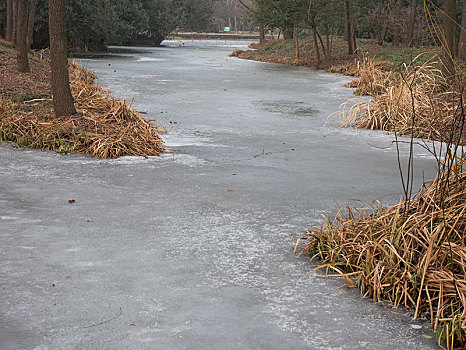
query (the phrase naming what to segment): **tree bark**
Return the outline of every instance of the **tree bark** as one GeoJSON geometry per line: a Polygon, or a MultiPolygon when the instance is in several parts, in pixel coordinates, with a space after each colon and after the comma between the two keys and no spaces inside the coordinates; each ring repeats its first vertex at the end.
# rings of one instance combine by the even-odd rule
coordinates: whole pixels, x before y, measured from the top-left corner
{"type": "Polygon", "coordinates": [[[260,43],[261,44],[265,43],[266,42],[265,35],[264,27],[262,25],[259,29],[260,43]]]}
{"type": "Polygon", "coordinates": [[[12,0],[12,9],[13,13],[12,32],[11,42],[15,44],[16,44],[17,34],[18,13],[18,1],[20,0],[12,0]]]}
{"type": "Polygon", "coordinates": [[[70,91],[67,51],[66,28],[65,17],[66,13],[64,0],[49,0],[49,19],[50,49],[51,82],[53,97],[53,103],[56,117],[75,114],[76,112],[72,95],[70,91]]]}
{"type": "Polygon", "coordinates": [[[346,14],[345,19],[345,27],[348,33],[348,52],[349,54],[353,54],[355,53],[357,49],[356,45],[355,30],[352,15],[352,5],[351,0],[345,0],[345,10],[346,14]]]}
{"type": "Polygon", "coordinates": [[[298,22],[296,19],[294,29],[294,37],[296,49],[296,60],[299,60],[300,58],[300,53],[298,29],[298,22]]]}
{"type": "Polygon", "coordinates": [[[443,34],[444,39],[442,43],[442,55],[444,70],[444,74],[448,77],[454,75],[455,69],[454,65],[456,40],[455,41],[456,35],[455,33],[456,29],[456,0],[446,0],[444,7],[443,34]]]}
{"type": "Polygon", "coordinates": [[[316,54],[317,65],[321,63],[321,59],[320,52],[318,44],[317,36],[315,27],[312,29],[313,33],[313,38],[316,54]]]}
{"type": "Polygon", "coordinates": [[[392,42],[393,46],[399,46],[400,42],[401,19],[401,13],[403,5],[403,0],[398,0],[396,4],[396,6],[394,16],[393,36],[393,40],[392,42]]]}
{"type": "Polygon", "coordinates": [[[11,42],[12,41],[13,23],[13,0],[7,0],[7,9],[6,28],[6,33],[5,38],[6,40],[11,42]]]}
{"type": "Polygon", "coordinates": [[[28,49],[30,48],[33,42],[33,32],[35,19],[36,1],[37,0],[29,0],[29,7],[28,22],[27,27],[28,25],[27,32],[27,45],[28,49]]]}
{"type": "Polygon", "coordinates": [[[411,5],[409,17],[409,19],[407,31],[406,43],[409,47],[413,47],[414,45],[414,30],[416,15],[417,4],[417,0],[412,0],[411,5]]]}
{"type": "Polygon", "coordinates": [[[30,71],[28,60],[27,35],[27,14],[28,0],[18,0],[18,10],[17,33],[16,41],[17,49],[17,68],[18,72],[25,73],[31,72],[30,71]]]}
{"type": "Polygon", "coordinates": [[[459,58],[463,60],[466,60],[466,0],[463,0],[462,15],[461,31],[460,35],[459,48],[458,47],[459,53],[459,58]]]}
{"type": "Polygon", "coordinates": [[[331,54],[330,41],[330,36],[328,23],[326,23],[325,27],[326,45],[326,58],[329,59],[330,59],[331,54]]]}

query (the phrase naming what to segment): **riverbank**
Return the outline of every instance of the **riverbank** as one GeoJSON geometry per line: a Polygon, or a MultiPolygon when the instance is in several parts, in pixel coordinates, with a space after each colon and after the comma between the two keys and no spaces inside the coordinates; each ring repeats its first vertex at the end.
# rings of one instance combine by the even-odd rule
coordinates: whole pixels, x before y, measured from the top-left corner
{"type": "Polygon", "coordinates": [[[393,68],[398,68],[404,63],[408,63],[422,52],[426,52],[424,48],[398,48],[390,46],[380,46],[374,40],[368,39],[362,39],[358,40],[358,55],[347,55],[347,43],[340,37],[334,37],[332,41],[330,57],[326,59],[320,47],[319,50],[320,61],[318,59],[314,45],[310,38],[300,38],[300,58],[296,60],[296,48],[294,40],[271,40],[262,44],[254,43],[250,45],[251,50],[237,50],[232,55],[239,58],[266,62],[304,66],[340,73],[351,76],[357,76],[357,62],[364,57],[374,57],[379,61],[383,61],[391,63],[393,68]]]}
{"type": "Polygon", "coordinates": [[[375,129],[442,142],[454,141],[461,144],[465,142],[461,129],[461,116],[454,112],[457,101],[451,98],[453,91],[447,80],[442,78],[436,48],[397,48],[377,45],[373,40],[358,40],[359,55],[346,55],[346,42],[339,38],[335,38],[331,58],[318,61],[313,43],[302,39],[300,46],[300,60],[295,58],[295,43],[291,40],[270,41],[264,44],[253,44],[249,46],[255,50],[236,50],[231,56],[252,60],[310,67],[355,77],[354,81],[347,86],[355,89],[355,95],[366,95],[374,97],[370,100],[364,99],[348,107],[344,106],[336,119],[344,127],[375,129]],[[412,97],[416,102],[413,110],[412,97]],[[410,87],[408,82],[411,78],[413,83],[410,87]],[[414,116],[417,123],[412,122],[414,116]]]}
{"type": "Polygon", "coordinates": [[[15,68],[16,62],[16,49],[9,43],[0,39],[0,115],[0,141],[12,142],[16,147],[24,148],[29,147],[44,150],[51,150],[61,153],[84,153],[99,158],[115,158],[128,155],[143,156],[155,156],[165,151],[160,134],[165,131],[152,120],[143,118],[124,100],[117,99],[95,82],[96,76],[76,63],[70,63],[70,84],[75,103],[77,114],[72,116],[55,117],[53,112],[52,97],[49,84],[50,78],[49,62],[42,54],[30,53],[31,73],[17,73],[15,68]]]}
{"type": "Polygon", "coordinates": [[[323,65],[318,65],[309,48],[303,47],[305,55],[299,61],[294,58],[295,44],[289,40],[253,46],[257,51],[235,52],[233,56],[248,59],[321,68],[329,71],[357,77],[349,86],[355,88],[355,94],[372,96],[371,100],[358,103],[343,111],[344,126],[351,126],[392,131],[402,134],[446,143],[454,151],[438,155],[439,167],[436,181],[426,184],[417,195],[409,197],[409,185],[405,184],[405,200],[387,209],[378,204],[366,211],[359,211],[348,207],[348,215],[340,213],[333,219],[328,219],[319,227],[313,227],[298,243],[305,242],[302,253],[322,262],[321,268],[327,268],[328,276],[343,277],[348,287],[358,287],[363,295],[371,298],[374,302],[385,300],[393,307],[401,306],[414,312],[414,317],[424,317],[430,320],[431,326],[437,333],[437,342],[449,349],[464,349],[466,342],[466,243],[465,239],[466,225],[466,189],[465,155],[455,146],[464,143],[464,115],[457,106],[462,102],[461,95],[443,78],[432,49],[421,55],[416,49],[372,50],[366,46],[367,51],[361,56],[337,55],[323,65]]]}

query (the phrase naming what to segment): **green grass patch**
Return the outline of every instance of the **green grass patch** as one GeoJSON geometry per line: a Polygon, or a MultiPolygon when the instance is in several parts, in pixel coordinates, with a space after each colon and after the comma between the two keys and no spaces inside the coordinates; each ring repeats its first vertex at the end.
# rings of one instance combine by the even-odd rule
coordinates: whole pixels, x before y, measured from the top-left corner
{"type": "Polygon", "coordinates": [[[438,54],[438,49],[429,47],[415,48],[392,48],[386,48],[375,51],[369,54],[374,56],[378,60],[388,61],[392,64],[392,68],[397,71],[402,69],[404,65],[412,64],[418,66],[423,64],[430,60],[438,54]]]}

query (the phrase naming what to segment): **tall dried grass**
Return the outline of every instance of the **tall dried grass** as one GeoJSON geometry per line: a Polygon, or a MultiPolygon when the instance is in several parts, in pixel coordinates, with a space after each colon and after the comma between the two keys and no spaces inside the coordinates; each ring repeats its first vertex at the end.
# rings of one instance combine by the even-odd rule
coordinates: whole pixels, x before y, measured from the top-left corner
{"type": "MultiPolygon", "coordinates": [[[[446,141],[459,136],[450,134],[452,130],[460,131],[453,126],[458,123],[459,115],[459,108],[457,94],[453,93],[451,85],[443,76],[436,60],[430,60],[420,65],[405,65],[400,72],[394,72],[387,68],[388,63],[366,58],[359,63],[358,72],[359,78],[349,86],[356,88],[356,93],[360,95],[369,95],[373,98],[351,105],[348,109],[346,104],[342,109],[343,121],[342,126],[352,126],[358,128],[377,129],[396,132],[401,135],[412,135],[416,137],[439,141],[446,141]],[[415,116],[415,122],[413,126],[413,116],[415,116]]],[[[417,56],[412,62],[418,61],[417,56]]]]}
{"type": "Polygon", "coordinates": [[[115,158],[128,155],[145,156],[153,156],[165,151],[160,133],[166,132],[154,121],[143,118],[124,100],[117,99],[95,82],[96,77],[93,73],[76,63],[70,63],[70,78],[71,88],[78,114],[73,116],[53,117],[51,98],[35,99],[18,103],[6,100],[0,100],[0,139],[16,143],[20,147],[29,147],[66,153],[68,152],[89,154],[99,158],[115,158]]]}
{"type": "Polygon", "coordinates": [[[408,209],[405,201],[386,209],[379,206],[370,211],[355,212],[348,207],[348,217],[339,214],[334,220],[327,219],[323,226],[312,228],[305,239],[306,243],[303,253],[322,260],[322,266],[337,272],[336,275],[344,277],[348,286],[358,286],[364,295],[376,301],[389,300],[394,308],[402,304],[406,309],[415,310],[415,316],[424,315],[430,318],[431,325],[437,332],[438,340],[444,340],[448,349],[463,349],[466,343],[466,170],[466,155],[455,159],[450,171],[446,171],[431,184],[410,201],[408,209]]]}
{"type": "Polygon", "coordinates": [[[388,300],[393,307],[403,306],[414,311],[415,317],[422,315],[428,317],[437,334],[437,340],[448,349],[466,349],[466,155],[460,145],[464,144],[466,109],[464,99],[465,74],[459,71],[452,82],[445,79],[436,61],[429,60],[422,64],[405,65],[400,72],[393,71],[384,63],[379,63],[370,59],[364,59],[358,66],[359,79],[351,84],[358,94],[371,95],[371,99],[358,103],[342,111],[346,119],[342,125],[386,130],[411,136],[411,151],[414,137],[442,141],[438,152],[435,147],[431,151],[438,161],[438,171],[436,179],[411,199],[413,154],[409,158],[407,175],[403,173],[400,163],[400,172],[404,194],[403,201],[387,209],[379,205],[368,210],[356,211],[347,206],[348,215],[338,214],[334,220],[326,219],[322,226],[311,228],[304,240],[305,244],[302,253],[321,260],[323,267],[336,272],[331,276],[342,276],[349,287],[358,286],[364,295],[376,301],[388,300]]]}

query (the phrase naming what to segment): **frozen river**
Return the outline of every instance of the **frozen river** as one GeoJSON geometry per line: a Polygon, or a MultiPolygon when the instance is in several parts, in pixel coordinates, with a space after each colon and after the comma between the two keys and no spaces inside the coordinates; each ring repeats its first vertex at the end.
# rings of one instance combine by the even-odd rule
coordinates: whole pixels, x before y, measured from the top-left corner
{"type": "MultiPolygon", "coordinates": [[[[226,56],[235,48],[246,48],[246,43],[202,42],[167,42],[167,47],[141,49],[135,52],[80,60],[84,65],[96,71],[101,83],[123,98],[134,98],[134,108],[157,120],[170,132],[164,138],[170,152],[160,157],[99,160],[84,156],[58,154],[0,146],[0,350],[126,349],[224,349],[437,349],[428,325],[412,320],[409,315],[363,300],[356,290],[347,290],[342,280],[320,278],[306,257],[293,256],[294,244],[310,225],[319,224],[322,214],[333,216],[347,201],[360,208],[376,198],[387,204],[400,198],[401,189],[395,148],[389,146],[393,137],[377,131],[342,129],[335,125],[322,126],[329,115],[337,111],[342,102],[354,97],[351,90],[343,87],[349,78],[310,69],[240,60],[226,56]]],[[[422,149],[416,150],[417,184],[433,175],[433,159],[422,149]]],[[[405,161],[408,149],[402,148],[402,157],[405,161]]]]}

